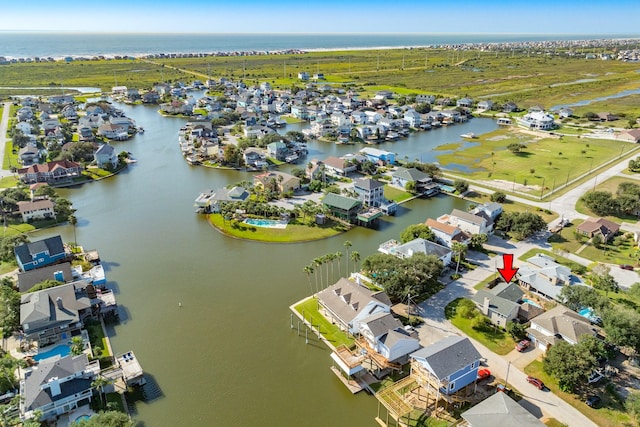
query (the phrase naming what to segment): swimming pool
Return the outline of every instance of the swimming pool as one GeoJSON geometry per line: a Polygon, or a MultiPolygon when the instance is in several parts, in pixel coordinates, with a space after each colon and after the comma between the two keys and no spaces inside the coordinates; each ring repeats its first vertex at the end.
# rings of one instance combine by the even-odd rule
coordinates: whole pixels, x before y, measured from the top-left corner
{"type": "Polygon", "coordinates": [[[287,227],[288,221],[283,220],[277,221],[279,220],[256,219],[245,219],[243,222],[247,224],[265,228],[274,228],[283,229],[287,227]]]}
{"type": "Polygon", "coordinates": [[[35,361],[39,361],[56,356],[64,357],[70,354],[70,345],[62,344],[44,352],[40,352],[32,357],[35,361]]]}
{"type": "Polygon", "coordinates": [[[603,322],[601,318],[595,314],[592,308],[586,307],[588,308],[582,308],[582,309],[578,311],[578,314],[586,318],[591,322],[594,323],[598,323],[603,322]]]}
{"type": "Polygon", "coordinates": [[[77,424],[80,422],[86,420],[88,420],[92,417],[89,415],[83,414],[85,415],[81,415],[74,419],[72,423],[71,424],[72,426],[77,424]]]}
{"type": "Polygon", "coordinates": [[[534,301],[531,300],[526,298],[524,298],[522,299],[523,303],[527,303],[533,306],[540,308],[542,308],[539,304],[534,301]]]}

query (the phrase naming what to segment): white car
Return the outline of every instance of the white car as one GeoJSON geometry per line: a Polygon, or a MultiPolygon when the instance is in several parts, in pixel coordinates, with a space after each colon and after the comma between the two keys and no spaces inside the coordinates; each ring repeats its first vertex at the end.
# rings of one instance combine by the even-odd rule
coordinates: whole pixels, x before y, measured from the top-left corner
{"type": "Polygon", "coordinates": [[[604,376],[601,369],[596,369],[598,370],[594,370],[590,375],[588,379],[588,383],[590,384],[598,382],[604,376]]]}

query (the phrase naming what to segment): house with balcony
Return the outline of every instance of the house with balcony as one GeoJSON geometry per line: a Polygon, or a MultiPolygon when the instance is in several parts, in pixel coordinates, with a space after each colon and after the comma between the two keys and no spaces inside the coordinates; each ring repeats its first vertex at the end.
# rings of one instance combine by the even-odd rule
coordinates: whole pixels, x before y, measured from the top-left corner
{"type": "Polygon", "coordinates": [[[437,221],[446,224],[456,227],[472,235],[475,234],[492,234],[494,223],[489,219],[483,216],[478,215],[462,211],[458,209],[453,209],[451,213],[443,215],[437,218],[437,221]]]}
{"type": "Polygon", "coordinates": [[[581,337],[589,335],[593,336],[597,336],[599,332],[599,328],[591,324],[588,319],[561,305],[559,305],[554,308],[536,317],[531,320],[531,326],[525,331],[534,346],[545,352],[553,345],[561,341],[565,341],[572,345],[577,344],[581,337]]]}
{"type": "Polygon", "coordinates": [[[102,169],[109,167],[113,167],[115,168],[118,164],[118,156],[114,147],[108,143],[104,143],[96,151],[94,155],[95,160],[98,167],[102,169]]]}
{"type": "Polygon", "coordinates": [[[68,255],[64,247],[61,237],[59,235],[37,241],[26,243],[16,246],[14,250],[18,266],[21,271],[27,271],[53,264],[65,259],[68,255]]]}
{"type": "Polygon", "coordinates": [[[41,220],[53,218],[55,217],[54,204],[50,199],[44,199],[40,200],[30,201],[17,201],[18,211],[21,216],[24,223],[36,220],[41,220]]]}
{"type": "Polygon", "coordinates": [[[322,314],[333,323],[337,324],[341,329],[350,333],[355,334],[359,332],[361,324],[372,316],[381,313],[390,313],[391,302],[387,294],[382,291],[373,291],[352,281],[345,278],[341,278],[334,284],[328,287],[317,294],[318,303],[322,314]]]}
{"type": "Polygon", "coordinates": [[[300,188],[300,179],[290,174],[282,172],[272,171],[254,176],[254,186],[263,190],[273,184],[281,194],[289,191],[294,191],[300,188]]]}
{"type": "Polygon", "coordinates": [[[93,389],[92,383],[100,372],[99,361],[89,362],[86,353],[75,356],[70,355],[60,358],[54,358],[43,360],[35,367],[27,369],[24,379],[20,383],[20,414],[22,418],[27,419],[33,418],[37,412],[41,413],[40,421],[55,421],[58,416],[68,413],[79,407],[91,403],[93,389]]]}
{"type": "Polygon", "coordinates": [[[328,193],[322,200],[323,206],[328,209],[333,216],[350,223],[356,223],[358,214],[362,209],[362,203],[360,200],[332,193],[328,193]]]}
{"type": "Polygon", "coordinates": [[[73,179],[81,176],[83,168],[80,164],[66,160],[54,161],[43,164],[36,164],[24,168],[18,169],[17,173],[21,181],[28,184],[40,182],[45,182],[49,184],[54,184],[64,182],[71,182],[73,179]]]}
{"type": "Polygon", "coordinates": [[[369,160],[378,165],[383,165],[391,164],[391,165],[395,164],[395,154],[391,152],[386,151],[374,148],[366,147],[359,152],[363,155],[369,160]]]}
{"type": "Polygon", "coordinates": [[[454,242],[460,243],[468,245],[472,236],[461,229],[455,226],[439,222],[429,217],[425,223],[432,231],[435,235],[437,243],[447,247],[447,248],[451,248],[454,242]]]}
{"type": "Polygon", "coordinates": [[[384,197],[384,184],[376,180],[365,178],[354,179],[354,185],[353,190],[358,194],[358,198],[362,201],[364,205],[371,207],[380,207],[386,200],[384,197]]]}
{"type": "Polygon", "coordinates": [[[459,336],[450,336],[411,354],[411,375],[421,387],[433,390],[440,394],[447,396],[455,394],[476,381],[480,363],[481,355],[468,338],[459,336]]]}
{"type": "Polygon", "coordinates": [[[538,130],[550,130],[556,127],[554,120],[554,117],[550,114],[546,113],[543,111],[533,111],[526,114],[521,118],[517,119],[519,125],[524,128],[538,130]]]}
{"type": "Polygon", "coordinates": [[[330,156],[324,160],[325,170],[327,174],[335,176],[347,176],[348,173],[356,171],[357,167],[357,162],[353,162],[346,159],[330,156]]]}
{"type": "Polygon", "coordinates": [[[409,168],[397,167],[396,171],[392,173],[392,179],[391,184],[406,190],[407,188],[407,184],[412,183],[415,193],[430,196],[434,195],[440,192],[440,186],[427,174],[415,168],[409,168]]]}
{"type": "Polygon", "coordinates": [[[20,316],[20,324],[26,340],[35,341],[41,347],[56,343],[62,340],[69,340],[73,337],[80,335],[83,325],[83,320],[91,315],[91,303],[84,290],[87,284],[84,280],[21,295],[20,316]]]}

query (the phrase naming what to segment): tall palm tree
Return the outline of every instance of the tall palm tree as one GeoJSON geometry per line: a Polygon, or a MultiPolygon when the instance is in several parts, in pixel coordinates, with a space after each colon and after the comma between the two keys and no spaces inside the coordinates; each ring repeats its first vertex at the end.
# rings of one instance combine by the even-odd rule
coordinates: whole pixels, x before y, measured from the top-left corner
{"type": "Polygon", "coordinates": [[[452,251],[457,257],[456,269],[455,273],[457,277],[458,274],[459,266],[461,259],[462,255],[466,252],[467,248],[467,246],[462,243],[458,242],[453,242],[451,247],[452,251]]]}
{"type": "Polygon", "coordinates": [[[308,265],[303,268],[303,270],[307,276],[311,294],[314,294],[310,278],[311,273],[315,272],[312,265],[308,265]]]}
{"type": "Polygon", "coordinates": [[[351,260],[353,261],[354,265],[354,272],[358,272],[357,265],[360,260],[360,255],[358,251],[353,251],[351,254],[351,260]]]}
{"type": "Polygon", "coordinates": [[[78,222],[76,216],[72,214],[68,216],[68,222],[73,226],[74,236],[74,240],[75,246],[78,246],[76,231],[76,226],[78,222]]]}
{"type": "Polygon", "coordinates": [[[335,281],[335,272],[334,267],[335,261],[337,258],[336,254],[334,253],[330,253],[326,255],[328,259],[331,263],[331,281],[335,281]]]}
{"type": "Polygon", "coordinates": [[[322,266],[323,262],[322,258],[320,257],[313,259],[313,264],[315,265],[317,269],[320,274],[320,287],[323,287],[323,281],[322,272],[320,268],[322,266]]]}
{"type": "Polygon", "coordinates": [[[338,260],[339,276],[340,277],[342,277],[341,270],[341,259],[343,255],[343,253],[339,251],[335,253],[336,259],[338,260]]]}
{"type": "Polygon", "coordinates": [[[329,278],[329,262],[330,260],[328,255],[325,255],[321,257],[323,261],[323,264],[325,264],[326,282],[326,286],[329,286],[330,283],[329,278]]]}
{"type": "Polygon", "coordinates": [[[101,375],[99,375],[92,381],[91,386],[96,389],[99,393],[101,398],[103,408],[107,406],[106,405],[104,399],[104,387],[112,383],[112,380],[109,379],[101,375]]]}
{"type": "Polygon", "coordinates": [[[349,273],[349,249],[352,245],[352,243],[348,240],[344,242],[344,245],[346,249],[346,262],[347,264],[346,269],[346,273],[348,277],[349,273]]]}

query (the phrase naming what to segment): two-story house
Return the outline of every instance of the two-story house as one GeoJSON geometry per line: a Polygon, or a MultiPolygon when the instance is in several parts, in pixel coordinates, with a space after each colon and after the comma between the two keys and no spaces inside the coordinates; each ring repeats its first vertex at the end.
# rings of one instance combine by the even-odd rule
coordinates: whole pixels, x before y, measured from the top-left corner
{"type": "Polygon", "coordinates": [[[384,184],[376,180],[365,178],[354,179],[354,185],[353,189],[358,195],[358,199],[362,201],[364,205],[372,207],[380,207],[386,200],[384,197],[384,184]]]}
{"type": "Polygon", "coordinates": [[[14,251],[18,265],[21,271],[27,271],[56,263],[61,260],[65,259],[68,255],[64,247],[61,237],[59,235],[33,242],[21,244],[15,247],[14,251]]]}
{"type": "Polygon", "coordinates": [[[516,285],[512,283],[500,283],[493,288],[487,290],[481,289],[477,291],[472,300],[483,314],[488,317],[492,324],[505,328],[508,322],[514,320],[518,317],[520,310],[520,305],[524,292],[516,285]]]}
{"type": "Polygon", "coordinates": [[[476,381],[480,363],[481,355],[468,338],[457,336],[450,336],[411,354],[411,374],[420,386],[434,389],[446,395],[451,395],[476,381]]]}
{"type": "Polygon", "coordinates": [[[429,196],[436,194],[440,191],[440,186],[427,174],[415,168],[406,168],[398,167],[392,175],[392,184],[406,190],[408,184],[413,185],[413,191],[418,194],[429,196]]]}
{"type": "Polygon", "coordinates": [[[395,256],[402,259],[410,258],[416,253],[422,253],[426,255],[432,255],[436,257],[446,266],[451,263],[452,251],[448,248],[437,243],[420,238],[418,238],[403,244],[394,240],[390,240],[381,244],[378,249],[379,252],[395,256]]]}
{"type": "Polygon", "coordinates": [[[29,201],[17,201],[18,211],[25,223],[35,220],[44,219],[49,219],[55,217],[54,204],[50,199],[41,199],[43,200],[29,201]]]}
{"type": "Polygon", "coordinates": [[[559,305],[554,308],[536,317],[531,320],[531,325],[526,331],[529,338],[534,345],[543,351],[545,351],[551,346],[558,342],[563,340],[573,345],[577,344],[581,337],[587,335],[598,336],[599,328],[591,324],[588,319],[569,309],[563,306],[559,305]]]}
{"type": "Polygon", "coordinates": [[[461,243],[466,245],[470,242],[471,236],[460,228],[447,224],[439,222],[429,217],[425,223],[432,231],[435,235],[437,243],[447,247],[447,248],[451,248],[454,242],[461,243]]]}
{"type": "Polygon", "coordinates": [[[443,215],[437,218],[437,221],[457,227],[470,234],[491,234],[493,231],[493,221],[485,217],[462,211],[458,209],[453,209],[451,213],[443,215]]]}

